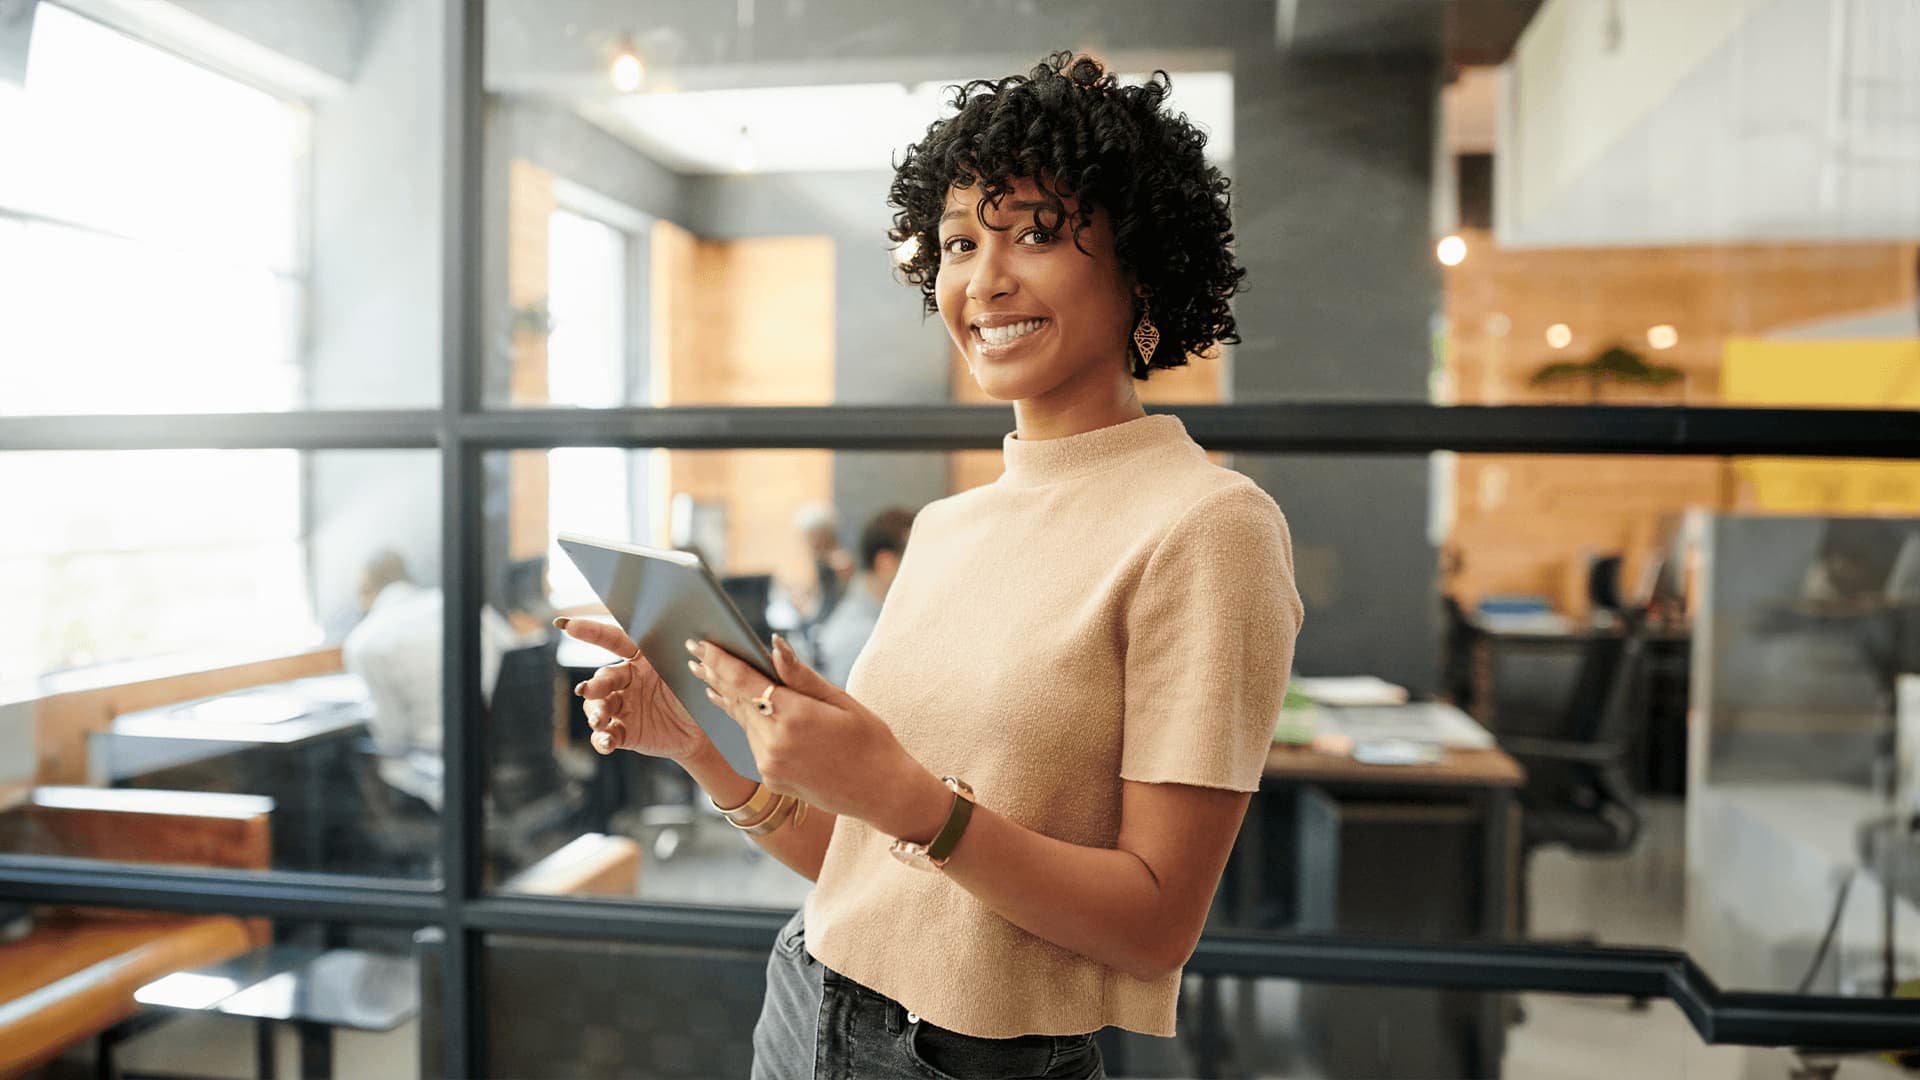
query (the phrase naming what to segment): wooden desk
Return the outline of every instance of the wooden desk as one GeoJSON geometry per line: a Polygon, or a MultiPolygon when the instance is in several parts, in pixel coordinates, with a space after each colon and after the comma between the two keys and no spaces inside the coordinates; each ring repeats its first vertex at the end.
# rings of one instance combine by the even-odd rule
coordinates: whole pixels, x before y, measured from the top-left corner
{"type": "MultiPolygon", "coordinates": [[[[1366,765],[1347,755],[1277,745],[1269,751],[1260,792],[1241,827],[1233,857],[1241,863],[1233,906],[1241,921],[1255,920],[1261,905],[1261,869],[1269,858],[1265,837],[1265,815],[1260,800],[1303,785],[1336,793],[1405,790],[1419,797],[1469,804],[1480,824],[1480,875],[1479,935],[1486,940],[1505,940],[1510,934],[1510,913],[1516,878],[1517,826],[1515,791],[1525,782],[1525,769],[1500,749],[1447,749],[1439,762],[1423,765],[1366,765]]],[[[1506,1005],[1502,995],[1485,994],[1478,1005],[1471,1075],[1497,1075],[1503,1055],[1506,1005]]],[[[1252,1046],[1257,1023],[1251,1012],[1252,994],[1241,993],[1242,1008],[1235,1022],[1239,1046],[1252,1046]]],[[[1203,998],[1203,1028],[1214,1022],[1213,988],[1209,985],[1203,998]]],[[[1198,1062],[1200,1075],[1220,1075],[1220,1064],[1204,1054],[1198,1062]]]]}
{"type": "Polygon", "coordinates": [[[1378,765],[1358,763],[1350,755],[1321,753],[1310,749],[1275,746],[1270,750],[1263,774],[1265,780],[1295,783],[1406,785],[1516,789],[1524,783],[1525,771],[1513,758],[1498,749],[1476,750],[1448,750],[1438,763],[1417,765],[1378,765]]]}
{"type": "Polygon", "coordinates": [[[11,1077],[49,1061],[66,1047],[105,1029],[135,1012],[134,990],[169,972],[219,963],[266,942],[265,926],[228,916],[202,917],[154,914],[56,911],[42,914],[27,937],[0,946],[0,1077],[11,1077]]]}

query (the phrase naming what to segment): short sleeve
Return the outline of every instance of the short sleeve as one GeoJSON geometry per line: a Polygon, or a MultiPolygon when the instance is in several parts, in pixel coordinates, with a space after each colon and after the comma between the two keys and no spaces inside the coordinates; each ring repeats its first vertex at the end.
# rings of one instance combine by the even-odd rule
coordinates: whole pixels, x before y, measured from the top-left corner
{"type": "Polygon", "coordinates": [[[1204,496],[1166,533],[1148,560],[1127,610],[1121,777],[1125,780],[1196,785],[1242,791],[1257,790],[1292,667],[1295,642],[1305,614],[1295,586],[1289,529],[1277,504],[1258,486],[1237,484],[1204,496]]]}

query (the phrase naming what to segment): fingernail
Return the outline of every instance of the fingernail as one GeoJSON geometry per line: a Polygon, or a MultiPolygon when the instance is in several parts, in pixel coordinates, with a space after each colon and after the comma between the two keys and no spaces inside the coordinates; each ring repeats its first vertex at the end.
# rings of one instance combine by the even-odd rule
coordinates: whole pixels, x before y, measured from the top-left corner
{"type": "Polygon", "coordinates": [[[552,625],[556,628],[564,630],[571,618],[562,616],[554,619],[552,625]]]}
{"type": "Polygon", "coordinates": [[[790,660],[795,658],[792,648],[782,634],[777,632],[773,634],[773,641],[777,651],[790,660]]]}
{"type": "Polygon", "coordinates": [[[606,733],[597,733],[594,737],[594,743],[597,748],[604,750],[610,746],[611,740],[610,736],[606,733]]]}
{"type": "Polygon", "coordinates": [[[696,642],[691,639],[687,639],[683,644],[688,652],[697,654],[698,650],[698,646],[696,642]]]}
{"type": "Polygon", "coordinates": [[[573,688],[573,692],[578,696],[583,696],[588,682],[582,681],[573,688]]]}

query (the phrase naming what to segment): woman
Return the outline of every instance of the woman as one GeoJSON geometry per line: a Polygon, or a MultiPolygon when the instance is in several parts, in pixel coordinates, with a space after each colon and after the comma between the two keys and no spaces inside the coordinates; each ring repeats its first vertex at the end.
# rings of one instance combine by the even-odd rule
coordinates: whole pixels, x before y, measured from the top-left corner
{"type": "Polygon", "coordinates": [[[755,1076],[1102,1077],[1094,1032],[1107,1025],[1172,1036],[1180,981],[1266,757],[1302,619],[1285,519],[1272,499],[1243,475],[1211,465],[1175,416],[1145,414],[1134,384],[1235,336],[1227,301],[1244,273],[1231,258],[1226,180],[1202,159],[1203,133],[1163,110],[1167,77],[1123,88],[1095,60],[1056,54],[1024,76],[967,84],[896,169],[892,241],[918,243],[904,273],[942,319],[983,390],[1015,407],[1001,479],[923,508],[872,636],[842,688],[825,681],[776,638],[777,686],[715,645],[690,641],[688,662],[747,733],[765,785],[732,771],[663,684],[629,639],[603,624],[574,621],[567,632],[630,657],[580,685],[601,753],[626,748],[678,760],[734,823],[817,887],[777,938],[755,1042],[755,1076]]]}

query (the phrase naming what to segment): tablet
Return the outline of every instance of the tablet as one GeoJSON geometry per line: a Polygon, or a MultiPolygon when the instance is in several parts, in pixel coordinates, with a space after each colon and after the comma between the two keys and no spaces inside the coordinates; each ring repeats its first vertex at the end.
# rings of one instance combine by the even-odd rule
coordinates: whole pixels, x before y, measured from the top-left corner
{"type": "Polygon", "coordinates": [[[659,549],[562,531],[557,542],[609,610],[621,629],[631,638],[731,766],[750,778],[761,780],[745,731],[735,719],[705,696],[705,684],[688,668],[684,640],[710,640],[779,684],[771,654],[703,561],[693,553],[659,549]]]}

